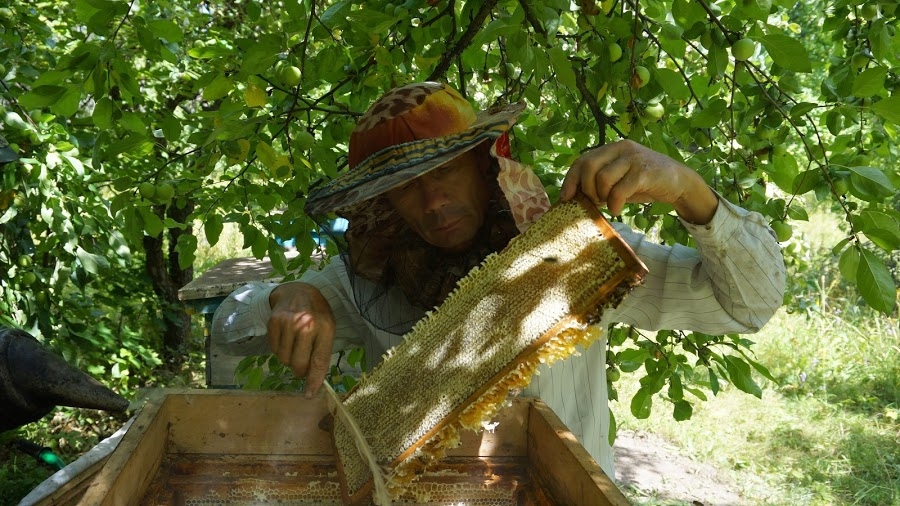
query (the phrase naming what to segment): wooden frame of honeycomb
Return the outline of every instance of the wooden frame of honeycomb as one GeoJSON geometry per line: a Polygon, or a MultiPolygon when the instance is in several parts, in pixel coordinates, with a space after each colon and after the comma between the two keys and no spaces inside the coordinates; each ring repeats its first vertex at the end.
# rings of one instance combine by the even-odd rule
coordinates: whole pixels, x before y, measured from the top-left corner
{"type": "MultiPolygon", "coordinates": [[[[407,485],[458,442],[461,428],[478,430],[499,408],[511,389],[525,387],[540,363],[554,361],[574,353],[577,345],[588,346],[603,330],[588,324],[598,321],[603,309],[617,305],[628,291],[640,282],[647,269],[591,203],[582,198],[555,206],[500,253],[492,255],[460,281],[457,288],[437,311],[426,316],[345,399],[343,405],[355,421],[385,474],[393,497],[399,497],[407,485]]],[[[373,484],[371,471],[356,450],[357,439],[340,419],[333,420],[333,437],[346,504],[364,504],[370,502],[373,484]]]]}

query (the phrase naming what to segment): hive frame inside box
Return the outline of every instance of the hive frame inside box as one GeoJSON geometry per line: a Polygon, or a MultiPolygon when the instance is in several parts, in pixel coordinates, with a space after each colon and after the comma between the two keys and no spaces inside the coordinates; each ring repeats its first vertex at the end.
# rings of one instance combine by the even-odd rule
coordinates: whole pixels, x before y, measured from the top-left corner
{"type": "MultiPolygon", "coordinates": [[[[238,487],[248,481],[244,476],[222,476],[226,469],[249,469],[251,462],[267,464],[278,475],[273,478],[293,487],[304,480],[303,471],[318,466],[335,468],[336,464],[328,432],[318,426],[328,412],[325,398],[307,399],[297,393],[226,390],[159,390],[152,396],[101,470],[95,475],[78,504],[102,505],[153,504],[185,504],[175,487],[164,483],[174,462],[205,462],[211,468],[195,475],[196,484],[189,484],[191,476],[180,475],[178,479],[183,487],[238,487]],[[301,473],[290,472],[291,465],[301,473]]],[[[473,462],[526,461],[530,475],[540,481],[538,495],[561,504],[626,506],[627,500],[547,405],[536,399],[515,399],[495,418],[499,423],[493,432],[464,433],[461,446],[448,452],[447,458],[473,462]]],[[[529,499],[530,504],[549,504],[529,499]]]]}

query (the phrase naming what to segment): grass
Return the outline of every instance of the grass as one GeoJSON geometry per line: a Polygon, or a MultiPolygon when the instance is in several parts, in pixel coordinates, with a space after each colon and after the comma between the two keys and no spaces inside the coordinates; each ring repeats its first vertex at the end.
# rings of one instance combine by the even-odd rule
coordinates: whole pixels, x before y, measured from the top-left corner
{"type": "MultiPolygon", "coordinates": [[[[826,251],[836,241],[837,227],[827,225],[829,217],[818,214],[800,231],[810,248],[795,252],[810,267],[795,270],[791,294],[795,296],[794,312],[782,309],[760,333],[751,337],[757,357],[779,382],[773,383],[757,377],[764,390],[761,400],[729,387],[707,402],[695,402],[693,418],[685,423],[673,421],[670,405],[658,399],[650,418],[639,421],[630,412],[627,402],[639,386],[636,375],[624,375],[617,385],[622,402],[611,404],[621,429],[643,430],[661,436],[695,459],[714,466],[732,480],[748,504],[793,505],[900,505],[900,324],[896,315],[888,317],[862,307],[853,290],[840,281],[834,259],[826,251]]],[[[640,505],[682,504],[632,491],[630,499],[640,505]]]]}

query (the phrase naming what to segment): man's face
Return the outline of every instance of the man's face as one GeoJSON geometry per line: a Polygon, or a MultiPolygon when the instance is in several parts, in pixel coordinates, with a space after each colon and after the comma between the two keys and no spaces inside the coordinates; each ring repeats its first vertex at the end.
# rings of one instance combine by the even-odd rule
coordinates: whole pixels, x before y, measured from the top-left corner
{"type": "Polygon", "coordinates": [[[484,220],[489,198],[488,184],[485,179],[486,158],[470,151],[386,194],[390,203],[407,224],[421,237],[432,245],[451,252],[462,252],[470,247],[484,220]]]}

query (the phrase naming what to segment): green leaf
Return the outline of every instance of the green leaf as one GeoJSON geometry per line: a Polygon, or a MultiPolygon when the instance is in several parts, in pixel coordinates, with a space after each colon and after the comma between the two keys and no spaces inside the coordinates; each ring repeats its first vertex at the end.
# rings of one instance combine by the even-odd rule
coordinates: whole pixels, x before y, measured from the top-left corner
{"type": "Polygon", "coordinates": [[[799,172],[799,168],[795,157],[788,152],[780,156],[774,156],[772,160],[773,162],[771,170],[767,170],[771,177],[771,181],[775,183],[778,188],[785,192],[789,193],[793,192],[793,183],[799,172]]]}
{"type": "Polygon", "coordinates": [[[717,395],[720,390],[720,384],[717,376],[712,367],[711,366],[708,370],[710,389],[713,393],[713,395],[717,395]]]}
{"type": "Polygon", "coordinates": [[[748,363],[758,372],[764,377],[773,383],[777,383],[777,380],[774,378],[766,367],[748,357],[742,350],[741,353],[748,363]]]}
{"type": "Polygon", "coordinates": [[[857,285],[864,300],[873,308],[885,314],[891,314],[896,304],[897,288],[885,263],[874,254],[866,249],[862,249],[857,272],[857,285]]]}
{"type": "Polygon", "coordinates": [[[350,366],[355,367],[362,369],[365,365],[363,362],[365,354],[364,348],[355,348],[350,351],[348,355],[347,362],[350,366]]]}
{"type": "Polygon", "coordinates": [[[680,375],[674,373],[670,378],[670,386],[668,392],[669,398],[676,401],[683,399],[684,396],[682,383],[680,375]]]}
{"type": "Polygon", "coordinates": [[[50,111],[61,117],[71,117],[77,112],[80,103],[81,95],[80,89],[76,87],[69,87],[66,91],[57,101],[50,106],[50,111]]]}
{"type": "Polygon", "coordinates": [[[812,68],[808,54],[802,43],[795,38],[776,33],[761,36],[759,39],[775,63],[788,70],[792,70],[798,72],[811,72],[812,68]]]}
{"type": "Polygon", "coordinates": [[[623,372],[633,372],[640,368],[646,359],[650,357],[649,352],[642,348],[637,349],[628,349],[618,353],[618,365],[623,372]]]}
{"type": "Polygon", "coordinates": [[[805,102],[800,103],[796,104],[790,108],[790,115],[795,119],[804,115],[808,113],[819,106],[815,103],[805,102]]]}
{"type": "Polygon", "coordinates": [[[565,51],[560,46],[555,46],[549,50],[550,60],[559,82],[571,90],[577,89],[574,70],[573,71],[571,63],[568,59],[565,51]]]}
{"type": "Polygon", "coordinates": [[[112,119],[113,111],[113,101],[108,97],[102,97],[95,105],[92,116],[92,120],[95,126],[102,129],[110,129],[113,125],[112,119]]]}
{"type": "Polygon", "coordinates": [[[210,214],[206,216],[204,223],[204,231],[207,241],[211,247],[217,244],[224,228],[222,217],[216,214],[210,214]]]}
{"type": "Polygon", "coordinates": [[[670,99],[678,101],[687,101],[690,97],[690,91],[681,74],[673,70],[666,68],[657,68],[655,71],[657,81],[670,99]]]}
{"type": "Polygon", "coordinates": [[[761,390],[751,376],[750,366],[741,358],[731,355],[725,355],[724,358],[730,382],[740,390],[755,396],[761,399],[761,390]]]}
{"type": "Polygon", "coordinates": [[[858,268],[859,270],[860,256],[859,246],[855,246],[847,249],[841,254],[839,261],[839,269],[844,278],[852,283],[856,283],[858,268]]]}
{"type": "Polygon", "coordinates": [[[219,74],[214,78],[212,82],[203,89],[202,96],[205,101],[214,101],[227,95],[233,87],[233,82],[223,74],[219,74]]]}
{"type": "Polygon", "coordinates": [[[220,57],[228,57],[233,55],[233,50],[229,49],[229,48],[217,45],[212,45],[208,46],[191,48],[188,52],[188,55],[196,59],[210,59],[220,57]]]}
{"type": "Polygon", "coordinates": [[[162,19],[154,20],[147,23],[148,28],[157,36],[165,39],[170,42],[181,42],[183,39],[183,33],[181,29],[174,21],[162,19]]]}
{"type": "Polygon", "coordinates": [[[707,397],[703,391],[696,388],[688,387],[684,387],[685,391],[687,391],[694,395],[696,397],[703,401],[707,401],[707,397]]]}
{"type": "Polygon", "coordinates": [[[248,75],[261,73],[266,70],[274,66],[276,60],[278,55],[283,49],[283,42],[281,37],[273,34],[267,34],[262,36],[249,47],[243,57],[240,71],[241,75],[248,75]]]}
{"type": "Polygon", "coordinates": [[[256,258],[263,258],[268,250],[269,244],[269,239],[266,235],[262,234],[258,234],[251,245],[251,251],[256,258]]]}
{"type": "Polygon", "coordinates": [[[58,101],[68,89],[67,87],[54,85],[45,85],[33,88],[32,90],[18,98],[19,104],[27,109],[35,109],[48,107],[58,101]]]}
{"type": "Polygon", "coordinates": [[[740,17],[754,19],[765,22],[768,18],[772,7],[772,0],[743,0],[738,2],[735,14],[740,17]]]}
{"type": "Polygon", "coordinates": [[[700,112],[691,118],[691,125],[695,128],[710,128],[716,126],[722,120],[722,116],[725,112],[727,108],[727,101],[718,98],[713,100],[700,112]]]}
{"type": "Polygon", "coordinates": [[[639,419],[645,419],[649,417],[652,407],[652,393],[647,388],[642,387],[633,396],[630,407],[632,414],[639,419]]]}
{"type": "Polygon", "coordinates": [[[683,421],[691,419],[693,409],[691,404],[685,400],[679,400],[674,403],[673,418],[677,421],[683,421]]]}
{"type": "Polygon", "coordinates": [[[861,98],[874,96],[884,88],[887,71],[886,67],[875,67],[866,70],[856,77],[853,86],[853,94],[861,98]]]}
{"type": "Polygon", "coordinates": [[[703,21],[706,17],[706,12],[699,3],[689,0],[674,0],[672,4],[672,14],[674,19],[679,25],[685,29],[690,29],[697,21],[703,21]]]}
{"type": "Polygon", "coordinates": [[[608,444],[612,447],[615,441],[617,433],[617,422],[615,418],[614,413],[610,409],[609,416],[609,420],[610,424],[608,436],[608,444]]]}
{"type": "Polygon", "coordinates": [[[819,169],[812,169],[799,173],[794,179],[792,185],[792,193],[796,195],[801,195],[813,190],[824,183],[824,179],[819,169]]]}
{"type": "Polygon", "coordinates": [[[871,105],[870,109],[884,119],[894,124],[900,125],[900,95],[896,95],[885,99],[880,100],[871,105]]]}
{"type": "Polygon", "coordinates": [[[164,228],[163,222],[157,214],[150,208],[145,206],[138,207],[142,219],[144,232],[151,237],[158,237],[162,232],[164,228]]]}
{"type": "Polygon", "coordinates": [[[102,256],[87,252],[80,246],[76,248],[76,256],[79,262],[84,269],[86,271],[93,274],[98,274],[100,270],[109,268],[109,262],[102,256]]]}
{"type": "Polygon", "coordinates": [[[847,169],[851,171],[851,181],[855,187],[858,184],[865,184],[871,186],[877,192],[885,196],[892,194],[895,190],[892,184],[883,171],[877,168],[861,166],[859,167],[850,167],[847,169]]]}
{"type": "Polygon", "coordinates": [[[857,215],[852,217],[852,222],[855,228],[865,234],[875,244],[887,252],[900,249],[900,228],[896,219],[889,214],[873,210],[864,210],[857,215]]]}
{"type": "Polygon", "coordinates": [[[191,234],[180,234],[176,243],[175,251],[178,256],[178,264],[181,269],[187,269],[193,265],[197,248],[197,239],[195,235],[191,234]]]}

